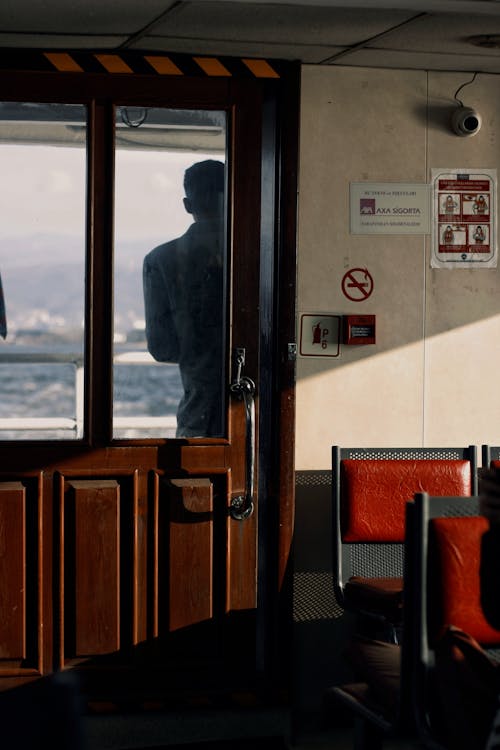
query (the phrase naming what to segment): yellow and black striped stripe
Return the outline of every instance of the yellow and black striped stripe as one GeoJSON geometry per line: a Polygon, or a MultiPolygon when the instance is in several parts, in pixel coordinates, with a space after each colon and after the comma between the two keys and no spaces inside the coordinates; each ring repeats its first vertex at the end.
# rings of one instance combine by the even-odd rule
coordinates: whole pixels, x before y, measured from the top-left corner
{"type": "Polygon", "coordinates": [[[281,61],[252,58],[239,58],[211,56],[198,56],[164,53],[125,51],[115,52],[105,51],[99,52],[75,51],[24,50],[5,49],[0,51],[0,70],[33,71],[48,71],[68,73],[138,74],[143,75],[217,77],[251,77],[261,79],[280,79],[281,61]]]}

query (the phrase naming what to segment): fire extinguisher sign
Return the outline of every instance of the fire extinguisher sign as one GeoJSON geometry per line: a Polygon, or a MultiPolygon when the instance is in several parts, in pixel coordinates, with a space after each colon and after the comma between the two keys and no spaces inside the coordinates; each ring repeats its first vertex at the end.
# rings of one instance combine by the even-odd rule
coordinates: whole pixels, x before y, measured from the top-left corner
{"type": "Polygon", "coordinates": [[[340,352],[340,344],[341,316],[328,314],[301,314],[300,319],[300,334],[299,338],[300,342],[299,355],[306,357],[338,357],[340,352]]]}

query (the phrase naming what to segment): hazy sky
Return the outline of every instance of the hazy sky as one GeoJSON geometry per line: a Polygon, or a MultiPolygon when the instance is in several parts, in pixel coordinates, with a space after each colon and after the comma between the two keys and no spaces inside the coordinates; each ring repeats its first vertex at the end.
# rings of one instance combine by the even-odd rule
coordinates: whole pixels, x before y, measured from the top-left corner
{"type": "MultiPolygon", "coordinates": [[[[61,147],[0,145],[1,183],[1,206],[0,211],[3,237],[25,237],[31,234],[59,233],[81,236],[85,222],[85,186],[86,157],[84,149],[61,147]]],[[[195,162],[207,158],[219,158],[202,153],[128,151],[122,150],[116,153],[115,235],[117,240],[142,240],[152,237],[169,239],[183,232],[192,221],[182,205],[183,192],[182,185],[184,170],[195,162]]]]}
{"type": "MultiPolygon", "coordinates": [[[[68,283],[47,285],[42,268],[53,268],[55,264],[77,264],[83,269],[85,250],[86,155],[84,148],[0,144],[0,214],[2,230],[0,234],[0,265],[8,313],[12,321],[15,312],[26,328],[28,316],[39,315],[50,305],[44,295],[49,295],[52,306],[61,298],[61,310],[71,306],[66,296],[69,291],[68,283]],[[30,279],[35,285],[36,295],[29,286],[17,283],[19,272],[31,268],[30,279]]],[[[130,311],[131,320],[123,324],[131,328],[134,320],[142,317],[142,266],[144,255],[157,244],[181,235],[193,221],[182,205],[184,169],[202,159],[220,157],[199,152],[122,150],[116,151],[115,230],[115,297],[117,309],[130,311]]],[[[84,277],[79,275],[77,282],[71,276],[71,304],[77,304],[83,317],[84,291],[84,277]]]]}

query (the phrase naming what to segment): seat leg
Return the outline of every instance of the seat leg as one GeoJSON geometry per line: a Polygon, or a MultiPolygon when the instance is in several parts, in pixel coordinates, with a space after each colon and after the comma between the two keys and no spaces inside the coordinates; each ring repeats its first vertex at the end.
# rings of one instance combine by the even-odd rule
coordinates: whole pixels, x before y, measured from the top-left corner
{"type": "Polygon", "coordinates": [[[401,627],[398,626],[388,621],[387,620],[385,630],[386,640],[390,643],[398,645],[401,643],[401,627]]]}
{"type": "Polygon", "coordinates": [[[399,645],[401,642],[402,628],[402,624],[396,624],[384,617],[370,613],[359,613],[357,619],[356,628],[357,632],[367,637],[392,643],[399,645]]]}

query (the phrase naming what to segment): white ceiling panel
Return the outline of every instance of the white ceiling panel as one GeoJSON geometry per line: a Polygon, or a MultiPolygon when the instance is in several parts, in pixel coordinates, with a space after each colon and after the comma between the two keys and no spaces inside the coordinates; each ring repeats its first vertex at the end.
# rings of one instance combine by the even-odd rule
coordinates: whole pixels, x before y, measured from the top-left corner
{"type": "Polygon", "coordinates": [[[294,42],[303,45],[352,45],[359,41],[361,27],[366,37],[372,37],[409,18],[414,14],[407,11],[366,10],[360,19],[359,11],[342,8],[301,6],[297,5],[279,5],[272,3],[244,3],[212,2],[206,1],[185,3],[176,12],[166,16],[164,21],[155,26],[153,34],[203,39],[205,38],[270,43],[294,42]]]}
{"type": "Polygon", "coordinates": [[[442,54],[425,52],[379,50],[376,55],[370,50],[363,49],[342,58],[343,64],[348,65],[366,67],[404,69],[467,72],[500,73],[500,55],[482,57],[480,61],[476,56],[442,54]]]}
{"type": "Polygon", "coordinates": [[[3,0],[0,4],[0,46],[6,48],[94,49],[116,51],[127,48],[140,50],[197,54],[262,57],[295,60],[313,64],[356,65],[397,68],[499,72],[500,49],[472,46],[469,36],[500,34],[500,3],[495,0],[306,0],[274,0],[270,2],[246,0],[139,0],[3,0]]]}
{"type": "Polygon", "coordinates": [[[115,49],[128,40],[128,35],[114,36],[104,35],[100,36],[89,34],[83,34],[79,35],[73,34],[56,33],[54,32],[50,34],[30,33],[21,34],[17,33],[4,33],[0,31],[0,48],[12,48],[27,49],[31,48],[52,49],[90,50],[97,49],[115,49]]]}
{"type": "Polygon", "coordinates": [[[31,32],[35,34],[66,34],[71,36],[83,34],[100,35],[130,34],[143,27],[176,3],[168,0],[148,0],[142,3],[135,0],[0,0],[0,32],[31,32]]]}
{"type": "Polygon", "coordinates": [[[372,43],[376,47],[424,52],[461,54],[465,51],[472,55],[491,54],[491,52],[474,46],[468,41],[471,36],[500,33],[500,16],[488,17],[483,15],[473,16],[458,14],[447,15],[439,14],[427,14],[419,17],[413,22],[391,32],[391,34],[378,41],[372,43]]]}

